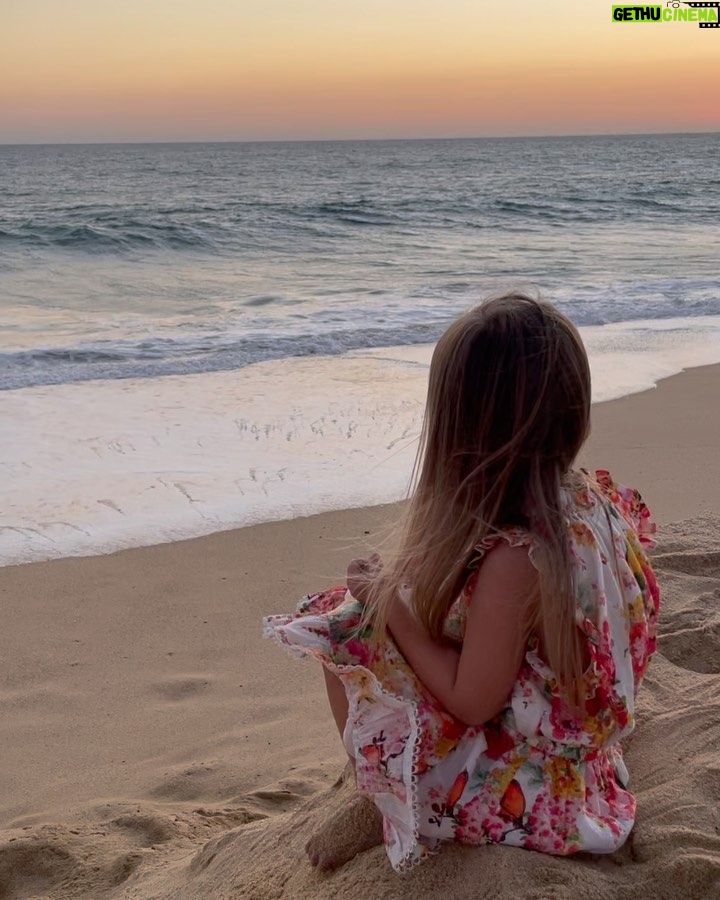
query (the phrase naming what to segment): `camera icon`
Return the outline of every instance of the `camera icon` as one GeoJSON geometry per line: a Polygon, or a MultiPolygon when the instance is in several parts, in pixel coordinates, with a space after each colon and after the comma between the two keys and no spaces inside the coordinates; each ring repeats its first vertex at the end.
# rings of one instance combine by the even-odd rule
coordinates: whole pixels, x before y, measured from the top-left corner
{"type": "Polygon", "coordinates": [[[668,0],[667,7],[679,8],[682,4],[695,9],[707,10],[710,9],[715,10],[715,20],[699,21],[699,28],[705,29],[707,28],[716,29],[720,28],[720,0],[702,0],[702,2],[697,2],[697,0],[684,0],[683,4],[679,3],[678,0],[668,0]]]}

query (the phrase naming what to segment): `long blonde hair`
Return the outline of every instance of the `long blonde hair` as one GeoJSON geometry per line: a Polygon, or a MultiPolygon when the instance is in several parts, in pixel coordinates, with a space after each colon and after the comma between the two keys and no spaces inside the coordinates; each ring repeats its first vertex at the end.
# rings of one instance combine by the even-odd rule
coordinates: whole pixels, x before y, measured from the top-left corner
{"type": "Polygon", "coordinates": [[[558,678],[561,691],[572,706],[582,701],[582,651],[575,623],[575,601],[570,554],[561,506],[561,486],[589,432],[590,375],[587,357],[578,332],[571,322],[551,305],[517,292],[487,300],[457,319],[439,340],[431,362],[426,410],[413,477],[414,487],[401,530],[398,550],[369,588],[367,612],[378,632],[386,624],[390,606],[401,587],[410,584],[413,611],[434,638],[441,641],[445,616],[464,586],[479,542],[506,526],[520,526],[532,532],[537,548],[532,558],[539,570],[537,597],[529,598],[528,632],[534,630],[540,639],[543,655],[558,678]]]}

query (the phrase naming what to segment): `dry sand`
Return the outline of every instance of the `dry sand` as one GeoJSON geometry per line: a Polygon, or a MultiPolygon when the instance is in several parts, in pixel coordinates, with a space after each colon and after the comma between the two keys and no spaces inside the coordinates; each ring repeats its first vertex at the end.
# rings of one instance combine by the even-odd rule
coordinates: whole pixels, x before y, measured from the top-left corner
{"type": "Polygon", "coordinates": [[[665,380],[657,390],[595,407],[593,437],[583,459],[642,489],[660,522],[667,523],[654,559],[665,595],[661,646],[641,696],[639,725],[626,754],[640,809],[632,841],[614,857],[561,860],[503,847],[450,848],[405,877],[393,873],[381,847],[370,850],[333,875],[318,875],[305,861],[302,848],[309,835],[348,800],[349,784],[332,787],[344,766],[343,754],[324,701],[321,675],[313,666],[292,660],[260,637],[260,616],[290,609],[298,596],[339,579],[348,557],[364,550],[396,512],[393,507],[349,511],[260,526],[189,541],[86,559],[69,559],[0,570],[0,592],[4,617],[0,648],[0,898],[311,898],[589,898],[662,898],[720,898],[720,515],[718,391],[720,368],[710,367],[665,380]]]}

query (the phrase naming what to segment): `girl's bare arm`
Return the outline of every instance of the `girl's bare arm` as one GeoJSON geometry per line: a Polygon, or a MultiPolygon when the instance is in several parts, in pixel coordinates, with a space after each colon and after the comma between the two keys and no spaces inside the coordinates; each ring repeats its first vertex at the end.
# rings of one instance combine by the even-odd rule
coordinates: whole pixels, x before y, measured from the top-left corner
{"type": "Polygon", "coordinates": [[[526,548],[509,546],[503,543],[488,553],[480,569],[470,604],[464,640],[462,648],[436,643],[399,597],[391,611],[388,626],[403,654],[418,676],[434,696],[458,719],[470,725],[482,724],[498,713],[506,703],[520,668],[528,636],[526,623],[528,598],[536,591],[538,574],[530,560],[526,548]]]}

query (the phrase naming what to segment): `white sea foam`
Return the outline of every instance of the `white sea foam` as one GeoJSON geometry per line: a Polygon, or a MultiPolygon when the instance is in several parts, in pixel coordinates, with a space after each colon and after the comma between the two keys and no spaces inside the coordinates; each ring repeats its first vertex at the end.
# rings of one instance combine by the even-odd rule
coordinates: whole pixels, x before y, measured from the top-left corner
{"type": "MultiPolygon", "coordinates": [[[[290,358],[251,365],[237,371],[157,378],[100,381],[23,389],[0,393],[2,500],[0,523],[0,563],[11,564],[71,555],[86,555],[189,537],[237,526],[395,500],[405,493],[421,421],[432,345],[354,351],[336,357],[290,358]]],[[[593,369],[595,402],[651,388],[660,379],[693,366],[720,362],[720,316],[634,322],[582,329],[593,369]]]]}

